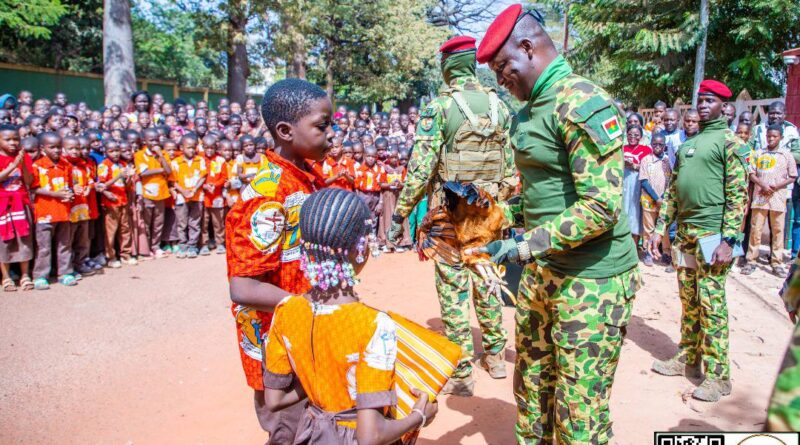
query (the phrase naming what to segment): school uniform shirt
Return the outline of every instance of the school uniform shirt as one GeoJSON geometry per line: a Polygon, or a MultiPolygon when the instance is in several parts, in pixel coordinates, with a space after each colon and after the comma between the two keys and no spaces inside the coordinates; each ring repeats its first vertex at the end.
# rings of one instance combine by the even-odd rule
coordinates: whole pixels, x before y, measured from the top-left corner
{"type": "MultiPolygon", "coordinates": [[[[266,345],[265,370],[264,382],[266,387],[274,389],[286,389],[296,377],[302,386],[311,404],[327,412],[338,412],[353,409],[379,408],[396,405],[397,398],[394,388],[394,372],[397,355],[397,345],[396,324],[388,315],[358,302],[336,305],[312,303],[301,296],[291,296],[284,299],[277,307],[266,345]]],[[[356,421],[338,421],[339,425],[356,428],[356,421]]]]}
{"type": "MultiPolygon", "coordinates": [[[[33,163],[34,171],[34,177],[31,189],[41,188],[48,191],[57,192],[70,188],[72,177],[72,165],[62,157],[56,164],[49,157],[44,156],[33,163]]],[[[69,221],[71,202],[62,202],[59,198],[36,194],[34,198],[34,212],[36,223],[53,223],[69,221]]]]}
{"type": "MultiPolygon", "coordinates": [[[[155,201],[160,201],[171,197],[166,174],[158,174],[140,178],[142,186],[142,194],[143,198],[155,201]]],[[[134,164],[139,175],[150,169],[161,169],[162,166],[158,158],[145,147],[134,154],[134,164]]]]}
{"type": "MultiPolygon", "coordinates": [[[[336,176],[343,172],[350,174],[353,178],[355,172],[350,170],[349,165],[344,157],[339,161],[338,161],[331,157],[326,157],[326,159],[319,163],[315,163],[315,173],[320,177],[326,179],[336,176]]],[[[340,177],[328,185],[328,187],[341,189],[349,191],[353,191],[353,186],[345,177],[340,177]]]]}
{"type": "MultiPolygon", "coordinates": [[[[189,161],[184,155],[172,161],[171,166],[175,184],[185,189],[195,188],[202,179],[206,177],[208,170],[206,163],[205,158],[201,156],[196,156],[189,161]]],[[[181,204],[184,200],[192,202],[203,201],[203,190],[200,186],[191,197],[186,198],[179,192],[176,204],[181,204]]]]}
{"type": "Polygon", "coordinates": [[[267,156],[257,153],[255,160],[248,159],[242,154],[237,155],[235,159],[237,177],[239,174],[246,175],[252,175],[258,173],[260,169],[264,168],[269,163],[267,156]]]}
{"type": "MultiPolygon", "coordinates": [[[[227,217],[225,230],[226,236],[228,277],[248,277],[272,284],[290,293],[301,294],[307,291],[310,287],[300,267],[301,241],[299,226],[300,209],[306,199],[319,185],[317,177],[299,168],[273,152],[265,154],[267,161],[256,177],[241,189],[240,200],[231,208],[227,217]]],[[[248,385],[257,390],[263,390],[261,345],[263,336],[268,332],[273,314],[234,304],[231,309],[237,321],[237,333],[240,345],[240,353],[248,385]]]]}
{"type": "Polygon", "coordinates": [[[105,188],[105,189],[116,197],[115,201],[108,199],[105,194],[101,194],[101,205],[104,207],[118,207],[127,205],[128,201],[128,187],[125,180],[119,176],[127,166],[125,162],[121,160],[115,163],[109,159],[105,159],[98,167],[98,182],[105,183],[117,176],[118,179],[105,188]]]}
{"type": "Polygon", "coordinates": [[[372,167],[368,167],[366,164],[362,164],[356,171],[355,188],[363,192],[380,192],[381,190],[380,184],[385,181],[384,177],[385,173],[384,169],[376,162],[372,167]]]}
{"type": "Polygon", "coordinates": [[[401,184],[405,181],[407,173],[406,168],[401,166],[395,167],[384,166],[383,168],[385,172],[385,180],[384,182],[390,185],[396,181],[401,184]]]}
{"type": "Polygon", "coordinates": [[[208,168],[205,183],[214,187],[213,192],[204,191],[204,207],[209,208],[224,208],[225,204],[223,193],[223,187],[228,178],[227,173],[227,168],[225,159],[221,156],[217,156],[210,158],[205,158],[208,168]]]}
{"type": "Polygon", "coordinates": [[[89,175],[93,180],[93,184],[87,197],[89,208],[89,219],[94,220],[98,218],[100,213],[98,203],[96,186],[97,180],[97,163],[90,157],[85,159],[86,164],[89,175]]]}
{"type": "Polygon", "coordinates": [[[80,187],[84,192],[80,194],[76,193],[71,203],[69,217],[69,221],[73,223],[90,220],[89,196],[84,195],[90,187],[93,189],[95,181],[94,175],[91,169],[83,158],[67,158],[68,162],[72,165],[71,180],[71,189],[76,190],[80,187]]]}
{"type": "Polygon", "coordinates": [[[240,188],[235,187],[239,177],[236,176],[236,159],[231,159],[225,163],[226,176],[229,186],[224,190],[224,194],[232,204],[231,205],[236,203],[239,199],[240,195],[240,188]]]}
{"type": "MultiPolygon", "coordinates": [[[[796,164],[791,154],[787,149],[779,148],[776,150],[760,149],[756,151],[755,157],[751,161],[751,171],[760,179],[770,185],[772,185],[790,178],[796,178],[798,174],[796,164]]],[[[755,184],[751,207],[754,209],[762,209],[782,212],[786,211],[787,190],[784,186],[779,190],[774,192],[771,196],[764,194],[759,186],[755,184]]]]}
{"type": "MultiPolygon", "coordinates": [[[[648,180],[649,184],[658,195],[663,197],[664,193],[669,182],[672,170],[669,157],[664,153],[660,158],[653,154],[649,154],[643,158],[640,165],[639,176],[640,181],[648,180]]],[[[648,193],[643,190],[641,194],[641,204],[643,210],[656,212],[658,210],[656,203],[648,193]]]]}

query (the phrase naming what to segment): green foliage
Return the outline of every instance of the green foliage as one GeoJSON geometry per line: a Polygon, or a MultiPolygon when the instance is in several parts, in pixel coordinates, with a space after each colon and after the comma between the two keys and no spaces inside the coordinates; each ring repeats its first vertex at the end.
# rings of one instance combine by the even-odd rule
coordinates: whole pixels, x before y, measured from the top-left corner
{"type": "Polygon", "coordinates": [[[66,7],[58,0],[0,0],[0,29],[5,29],[16,33],[21,37],[30,37],[48,39],[52,31],[47,27],[55,24],[67,11],[66,7]]]}
{"type": "MultiPolygon", "coordinates": [[[[698,2],[691,0],[587,0],[571,4],[570,17],[577,40],[568,56],[575,70],[599,82],[613,94],[628,104],[650,104],[659,99],[671,102],[680,97],[686,102],[692,95],[695,55],[700,35],[698,2]]],[[[780,52],[800,44],[800,11],[796,0],[710,0],[706,77],[723,80],[737,93],[745,87],[753,97],[774,97],[781,94],[785,80],[780,52]]],[[[551,0],[549,4],[564,4],[563,0],[551,0]]]]}
{"type": "Polygon", "coordinates": [[[147,11],[142,11],[141,5],[133,10],[134,50],[137,76],[141,78],[168,80],[174,80],[185,86],[225,88],[225,74],[218,52],[197,43],[197,27],[191,14],[174,7],[156,3],[148,6],[147,11]]]}

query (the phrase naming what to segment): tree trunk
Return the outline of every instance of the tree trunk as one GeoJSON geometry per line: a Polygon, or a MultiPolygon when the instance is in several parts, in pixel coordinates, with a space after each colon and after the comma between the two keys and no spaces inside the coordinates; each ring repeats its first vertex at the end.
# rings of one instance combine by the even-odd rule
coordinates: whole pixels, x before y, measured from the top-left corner
{"type": "Polygon", "coordinates": [[[706,56],[707,38],[709,19],[709,5],[708,0],[700,0],[700,15],[701,37],[701,41],[696,53],[696,61],[694,77],[694,82],[692,100],[692,106],[696,108],[697,104],[699,84],[703,81],[704,75],[706,56]]]}
{"type": "Polygon", "coordinates": [[[334,85],[334,70],[333,63],[334,57],[333,52],[331,48],[331,42],[327,42],[326,59],[326,91],[332,103],[335,108],[334,85]]]}
{"type": "Polygon", "coordinates": [[[124,107],[128,104],[131,94],[136,90],[136,81],[134,65],[131,17],[131,8],[129,0],[104,0],[103,24],[104,89],[106,106],[117,105],[124,107]]]}
{"type": "Polygon", "coordinates": [[[306,56],[304,36],[294,31],[292,38],[292,70],[294,77],[306,80],[306,67],[305,62],[306,56]]]}
{"type": "Polygon", "coordinates": [[[243,104],[246,99],[247,78],[249,77],[249,67],[246,44],[246,30],[247,20],[246,13],[242,7],[242,2],[238,0],[229,0],[229,14],[228,45],[227,54],[228,58],[227,69],[227,95],[230,100],[238,103],[243,104]]]}

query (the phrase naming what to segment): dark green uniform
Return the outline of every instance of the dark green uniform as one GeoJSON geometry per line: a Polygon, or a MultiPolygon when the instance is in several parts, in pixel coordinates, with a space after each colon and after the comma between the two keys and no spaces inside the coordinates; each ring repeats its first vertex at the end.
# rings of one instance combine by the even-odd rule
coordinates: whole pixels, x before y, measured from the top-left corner
{"type": "MultiPolygon", "coordinates": [[[[791,340],[787,348],[768,408],[767,427],[769,431],[800,431],[800,323],[797,323],[791,340]]],[[[800,256],[795,261],[792,271],[786,281],[782,295],[787,311],[796,313],[800,304],[800,267],[800,256]]]]}
{"type": "Polygon", "coordinates": [[[679,292],[683,310],[681,326],[681,339],[677,359],[690,365],[697,365],[701,359],[708,379],[728,380],[730,376],[728,353],[728,314],[725,293],[725,281],[731,265],[709,265],[702,253],[699,242],[703,237],[718,234],[725,238],[739,238],[747,202],[748,185],[746,167],[750,149],[728,129],[725,116],[701,124],[701,131],[683,144],[678,152],[669,187],[666,192],[655,231],[662,234],[667,226],[677,219],[678,226],[676,239],[673,245],[673,256],[678,274],[679,292]]]}
{"type": "Polygon", "coordinates": [[[523,200],[520,210],[524,216],[527,242],[533,262],[526,267],[521,280],[516,317],[516,339],[517,359],[514,380],[514,390],[518,408],[516,428],[517,439],[520,444],[549,444],[555,435],[559,444],[605,444],[612,436],[609,409],[610,393],[626,326],[630,318],[634,294],[641,286],[637,255],[622,207],[623,154],[621,116],[608,94],[587,79],[574,74],[565,60],[559,56],[541,74],[526,105],[518,112],[511,130],[516,165],[522,177],[523,200]]]}
{"type": "MultiPolygon", "coordinates": [[[[407,179],[396,206],[395,214],[406,218],[420,199],[427,194],[429,210],[441,204],[440,192],[443,181],[442,170],[446,157],[452,152],[456,133],[466,118],[454,101],[453,94],[459,92],[475,115],[488,113],[490,108],[489,89],[482,87],[475,76],[475,55],[474,51],[447,56],[442,72],[449,86],[440,96],[433,100],[421,114],[417,127],[416,140],[408,167],[407,179]]],[[[502,325],[502,304],[497,297],[489,293],[480,276],[470,269],[455,267],[436,261],[436,286],[439,298],[443,323],[447,337],[462,347],[464,354],[453,376],[461,379],[471,374],[474,351],[469,320],[469,301],[474,300],[476,314],[481,328],[483,349],[489,354],[495,354],[503,350],[508,336],[502,325]]],[[[514,165],[507,132],[510,121],[509,113],[503,102],[498,102],[498,123],[504,130],[506,143],[500,153],[494,153],[502,170],[498,183],[513,185],[514,165]]]]}

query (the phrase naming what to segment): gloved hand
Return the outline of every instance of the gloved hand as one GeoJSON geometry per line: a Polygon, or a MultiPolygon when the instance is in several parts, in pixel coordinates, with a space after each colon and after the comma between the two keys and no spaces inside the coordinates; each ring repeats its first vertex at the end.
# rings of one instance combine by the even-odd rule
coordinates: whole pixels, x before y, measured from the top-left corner
{"type": "Polygon", "coordinates": [[[396,214],[392,218],[392,222],[388,231],[387,236],[388,241],[396,245],[402,241],[403,235],[403,221],[397,221],[401,218],[396,218],[396,214]]]}
{"type": "Polygon", "coordinates": [[[488,253],[491,257],[491,261],[498,264],[505,262],[511,262],[518,263],[520,259],[519,253],[517,245],[518,241],[513,238],[494,241],[477,250],[480,252],[488,253]]]}

